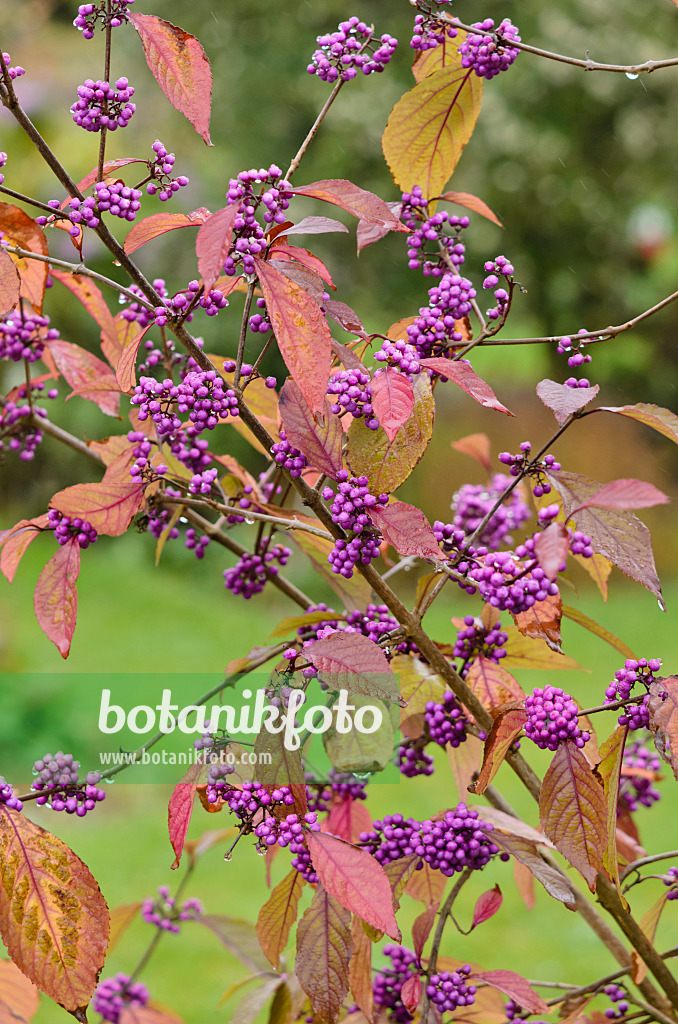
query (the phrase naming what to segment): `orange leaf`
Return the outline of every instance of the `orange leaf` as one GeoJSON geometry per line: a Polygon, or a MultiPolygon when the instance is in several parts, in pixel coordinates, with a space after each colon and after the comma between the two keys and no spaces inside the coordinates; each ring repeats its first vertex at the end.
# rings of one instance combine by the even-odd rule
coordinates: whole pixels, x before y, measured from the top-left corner
{"type": "Polygon", "coordinates": [[[466,677],[466,683],[489,711],[511,701],[524,699],[525,695],[521,687],[512,675],[501,666],[487,658],[480,656],[473,661],[466,677]]]}
{"type": "Polygon", "coordinates": [[[311,904],[304,914],[297,928],[297,950],[295,964],[295,973],[303,989],[309,996],[314,1013],[320,1020],[334,1024],[349,986],[349,964],[353,950],[351,931],[351,914],[319,884],[311,904]]]}
{"type": "Polygon", "coordinates": [[[624,746],[628,732],[628,724],[617,728],[600,747],[600,760],[596,767],[596,771],[603,784],[607,810],[606,824],[607,828],[607,842],[603,859],[603,864],[617,887],[622,902],[626,902],[621,892],[619,875],[617,845],[616,839],[618,822],[618,806],[620,775],[623,763],[624,746]]]}
{"type": "Polygon", "coordinates": [[[81,550],[75,537],[71,537],[65,545],[60,546],[44,567],[37,581],[34,593],[34,609],[40,627],[55,645],[64,659],[68,657],[77,619],[77,579],[79,574],[81,550]]]}
{"type": "Polygon", "coordinates": [[[139,34],[148,65],[161,89],[173,106],[187,118],[207,145],[212,145],[209,133],[212,81],[210,65],[201,45],[196,38],[178,27],[156,16],[137,13],[128,13],[127,17],[139,34]]]}
{"type": "Polygon", "coordinates": [[[120,396],[117,381],[108,365],[91,353],[77,345],[60,339],[56,339],[48,342],[48,346],[58,368],[75,393],[94,402],[106,415],[118,417],[119,412],[120,396]]]}
{"type": "Polygon", "coordinates": [[[261,948],[274,967],[278,967],[280,955],[286,947],[290,932],[296,920],[298,904],[305,884],[303,876],[294,867],[288,874],[273,890],[268,900],[260,909],[256,927],[261,948]]]}
{"type": "Polygon", "coordinates": [[[0,810],[0,933],[14,963],[35,985],[67,1010],[82,1020],[104,962],[109,934],[108,908],[97,883],[86,866],[66,844],[19,813],[2,806],[0,810]]]}
{"type": "Polygon", "coordinates": [[[0,535],[0,547],[3,551],[0,555],[0,570],[7,580],[12,583],[19,564],[24,554],[29,546],[47,525],[48,521],[47,514],[30,520],[22,520],[13,527],[0,535]]]}
{"type": "Polygon", "coordinates": [[[107,344],[113,346],[117,346],[117,332],[115,320],[108,307],[101,291],[91,278],[81,275],[67,273],[53,266],[50,271],[51,277],[58,281],[75,295],[99,326],[107,344]]]}
{"type": "Polygon", "coordinates": [[[18,270],[10,255],[0,248],[0,316],[4,317],[8,313],[15,308],[19,301],[21,288],[21,278],[18,270]]]}
{"type": "Polygon", "coordinates": [[[354,916],[352,924],[353,953],[349,965],[350,990],[355,1000],[368,1022],[373,1021],[374,1013],[374,1003],[371,966],[372,944],[364,929],[360,918],[354,916]]]}
{"type": "Polygon", "coordinates": [[[542,601],[538,601],[530,608],[512,617],[520,633],[531,638],[544,640],[553,651],[562,653],[560,628],[561,616],[561,594],[550,595],[542,601]]]}
{"type": "Polygon", "coordinates": [[[267,314],[271,322],[281,353],[289,371],[294,378],[312,412],[320,412],[325,402],[331,362],[331,345],[330,330],[325,317],[317,303],[301,287],[265,262],[255,258],[256,270],[266,304],[267,314]]]}
{"type": "MultiPolygon", "coordinates": [[[[44,256],[48,256],[48,245],[45,233],[23,210],[10,204],[0,202],[0,230],[6,243],[44,256]]],[[[9,254],[19,271],[21,279],[20,296],[29,301],[37,312],[41,313],[49,267],[46,262],[22,258],[9,254]]]]}
{"type": "Polygon", "coordinates": [[[514,741],[522,730],[527,719],[527,714],[524,708],[514,708],[499,712],[485,741],[483,764],[480,773],[476,782],[471,784],[470,790],[477,795],[484,793],[503,762],[514,741]]]}
{"type": "Polygon", "coordinates": [[[9,960],[0,960],[0,1024],[27,1024],[38,1010],[40,1000],[39,992],[23,973],[9,960]]]}
{"type": "Polygon", "coordinates": [[[121,905],[113,909],[110,913],[110,931],[107,955],[115,948],[125,932],[137,916],[143,904],[140,902],[131,904],[121,905]]]}
{"type": "Polygon", "coordinates": [[[490,441],[487,435],[481,433],[464,436],[457,441],[451,443],[452,448],[462,453],[469,455],[473,458],[485,469],[490,472],[491,468],[490,447],[490,441]]]}
{"type": "Polygon", "coordinates": [[[206,219],[199,229],[196,241],[196,251],[199,272],[203,278],[206,292],[212,289],[219,276],[223,271],[225,261],[230,251],[233,234],[233,224],[240,211],[241,203],[235,203],[217,211],[206,219]]]}
{"type": "Polygon", "coordinates": [[[464,192],[447,191],[439,197],[440,199],[452,202],[481,215],[501,227],[503,226],[500,220],[484,201],[472,194],[464,192]]]}
{"type": "Polygon", "coordinates": [[[134,329],[127,332],[126,342],[120,353],[116,366],[116,379],[121,392],[130,393],[136,384],[136,376],[135,367],[139,348],[142,340],[152,325],[142,328],[135,324],[134,329]]]}
{"type": "Polygon", "coordinates": [[[191,214],[162,212],[148,216],[134,225],[126,237],[123,248],[129,255],[148,242],[168,232],[185,227],[199,228],[207,218],[206,211],[199,210],[191,214]]]}
{"type": "Polygon", "coordinates": [[[78,484],[64,489],[53,496],[50,506],[71,517],[80,517],[90,522],[97,532],[109,536],[119,536],[126,531],[132,519],[143,503],[144,487],[134,483],[124,483],[116,482],[109,476],[116,468],[114,462],[99,483],[78,484]]]}
{"type": "Polygon", "coordinates": [[[394,367],[387,367],[374,375],[371,386],[372,390],[372,403],[375,416],[383,428],[388,438],[389,442],[393,441],[398,431],[408,420],[412,414],[414,403],[414,395],[412,383],[406,375],[399,372],[394,367]]]}
{"type": "Polygon", "coordinates": [[[578,609],[563,604],[561,610],[563,616],[579,624],[600,638],[604,640],[621,653],[625,658],[634,659],[635,655],[628,645],[622,641],[600,624],[591,619],[578,609]]]}

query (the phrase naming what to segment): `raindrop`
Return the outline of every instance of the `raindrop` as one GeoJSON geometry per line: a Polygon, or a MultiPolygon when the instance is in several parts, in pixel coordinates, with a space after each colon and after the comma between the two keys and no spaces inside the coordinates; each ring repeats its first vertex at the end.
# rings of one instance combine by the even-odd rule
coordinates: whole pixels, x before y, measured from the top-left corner
{"type": "Polygon", "coordinates": [[[661,611],[665,612],[666,610],[666,606],[662,598],[658,599],[658,605],[661,611]]]}
{"type": "Polygon", "coordinates": [[[254,519],[247,517],[245,517],[245,522],[249,525],[253,525],[255,521],[254,519]]]}
{"type": "Polygon", "coordinates": [[[364,773],[354,772],[355,778],[361,780],[365,780],[370,778],[372,774],[371,772],[364,773]]]}
{"type": "Polygon", "coordinates": [[[635,80],[639,77],[638,73],[634,73],[628,72],[627,71],[626,76],[629,80],[635,80]]]}
{"type": "Polygon", "coordinates": [[[259,856],[265,857],[267,852],[266,848],[257,846],[256,851],[259,856]]]}
{"type": "Polygon", "coordinates": [[[230,850],[224,854],[224,859],[226,862],[230,862],[232,860],[233,856],[233,852],[230,850]]]}

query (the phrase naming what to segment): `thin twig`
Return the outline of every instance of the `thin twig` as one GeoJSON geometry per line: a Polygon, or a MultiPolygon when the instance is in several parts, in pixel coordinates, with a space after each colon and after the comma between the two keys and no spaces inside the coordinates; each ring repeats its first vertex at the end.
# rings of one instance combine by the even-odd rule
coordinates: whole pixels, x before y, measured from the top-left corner
{"type": "Polygon", "coordinates": [[[333,103],[337,97],[344,83],[341,77],[337,82],[325,103],[321,109],[306,137],[291,162],[284,177],[285,182],[289,180],[298,167],[310,144],[317,133],[325,117],[333,103]]]}
{"type": "Polygon", "coordinates": [[[646,856],[635,861],[626,866],[622,872],[620,877],[620,881],[624,881],[629,874],[648,864],[655,863],[663,860],[672,859],[678,859],[678,851],[674,850],[664,853],[646,856]]]}

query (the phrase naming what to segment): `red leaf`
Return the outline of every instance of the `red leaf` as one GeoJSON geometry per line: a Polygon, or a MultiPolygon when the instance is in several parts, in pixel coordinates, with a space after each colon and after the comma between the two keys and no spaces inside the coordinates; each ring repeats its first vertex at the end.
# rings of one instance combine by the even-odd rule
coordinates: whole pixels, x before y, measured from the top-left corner
{"type": "Polygon", "coordinates": [[[469,455],[473,458],[485,469],[490,472],[492,464],[490,457],[490,441],[486,434],[480,433],[466,436],[455,442],[451,442],[451,447],[462,453],[469,455]]]}
{"type": "Polygon", "coordinates": [[[231,248],[233,233],[233,224],[240,211],[240,203],[235,203],[217,211],[206,219],[200,226],[196,241],[196,252],[199,271],[203,279],[206,292],[212,289],[218,277],[223,271],[224,264],[231,248]]]}
{"type": "Polygon", "coordinates": [[[275,887],[266,903],[260,909],[256,925],[257,933],[262,950],[273,966],[277,969],[281,953],[286,947],[290,932],[296,920],[298,904],[305,884],[303,876],[296,869],[292,869],[284,879],[275,887]]]}
{"type": "Polygon", "coordinates": [[[414,394],[412,384],[408,377],[392,367],[388,367],[375,374],[372,383],[372,401],[374,413],[387,435],[389,442],[393,441],[398,431],[409,419],[412,414],[414,403],[414,394]]]}
{"type": "Polygon", "coordinates": [[[208,145],[212,145],[209,133],[212,81],[212,77],[209,62],[198,40],[180,28],[156,16],[137,13],[128,13],[127,17],[139,34],[148,65],[161,89],[174,107],[186,117],[208,145]]]}
{"type": "Polygon", "coordinates": [[[678,444],[678,416],[670,410],[649,403],[639,403],[620,407],[600,407],[595,411],[606,411],[631,418],[659,432],[674,442],[678,444]]]}
{"type": "Polygon", "coordinates": [[[364,850],[324,833],[309,832],[307,840],[312,862],[324,889],[344,907],[354,913],[373,928],[386,933],[396,941],[400,941],[400,934],[393,911],[391,887],[382,867],[364,850]]]}
{"type": "MultiPolygon", "coordinates": [[[[306,186],[296,187],[291,190],[293,194],[309,196],[338,206],[346,210],[367,225],[374,225],[381,230],[400,232],[410,231],[399,219],[386,203],[375,195],[362,189],[345,179],[329,179],[315,182],[306,186]]],[[[363,231],[358,250],[376,239],[363,231]]]]}
{"type": "Polygon", "coordinates": [[[519,862],[529,869],[533,877],[539,881],[551,897],[559,901],[572,911],[576,910],[576,902],[574,894],[566,876],[545,862],[539,854],[539,844],[532,840],[519,836],[502,833],[496,829],[492,834],[492,841],[504,851],[510,854],[519,862]]]}
{"type": "Polygon", "coordinates": [[[199,228],[210,216],[207,210],[197,210],[190,214],[162,212],[145,217],[133,226],[126,237],[123,248],[126,253],[130,254],[148,242],[168,232],[186,227],[192,227],[199,228]]]}
{"type": "Polygon", "coordinates": [[[116,369],[116,379],[121,392],[130,393],[136,385],[136,374],[135,369],[138,352],[141,342],[153,325],[141,328],[135,324],[134,329],[121,352],[116,369]]]}
{"type": "Polygon", "coordinates": [[[0,1024],[27,1024],[38,1010],[40,1000],[39,991],[17,967],[11,960],[1,960],[0,965],[0,1024]]]}
{"type": "Polygon", "coordinates": [[[500,220],[484,201],[472,194],[464,192],[447,191],[439,197],[442,200],[453,202],[473,212],[477,213],[491,221],[500,227],[503,227],[500,220]]]}
{"type": "Polygon", "coordinates": [[[562,522],[552,522],[548,527],[537,534],[534,541],[535,553],[537,560],[549,579],[553,579],[566,561],[569,548],[570,534],[562,522]]]}
{"type": "MultiPolygon", "coordinates": [[[[31,252],[47,256],[48,252],[47,238],[43,230],[21,209],[11,204],[0,202],[0,228],[4,242],[31,252]]],[[[48,263],[24,258],[9,254],[10,258],[18,268],[21,280],[20,296],[29,301],[37,312],[42,312],[42,307],[48,273],[48,263]]]]}
{"type": "Polygon", "coordinates": [[[484,793],[503,762],[514,741],[524,727],[527,717],[526,709],[513,707],[505,711],[500,711],[495,719],[485,742],[483,761],[482,767],[477,780],[469,786],[469,790],[477,795],[484,793]]]}
{"type": "Polygon", "coordinates": [[[125,1003],[119,1013],[117,1024],[182,1024],[181,1019],[172,1012],[168,1012],[165,1007],[160,1008],[149,1003],[143,1006],[132,1003],[125,1003]]]}
{"type": "Polygon", "coordinates": [[[560,384],[549,379],[544,379],[537,384],[536,391],[537,395],[547,407],[553,411],[557,422],[561,424],[565,422],[569,416],[588,405],[595,397],[599,391],[598,384],[588,388],[574,388],[564,384],[560,384]]]}
{"type": "Polygon", "coordinates": [[[34,596],[34,609],[40,627],[55,645],[64,659],[68,657],[76,623],[77,611],[77,580],[80,568],[80,548],[74,536],[65,545],[60,546],[44,567],[37,581],[34,596]]]}
{"type": "Polygon", "coordinates": [[[357,633],[337,632],[312,644],[305,652],[309,660],[318,671],[319,675],[331,690],[345,689],[349,692],[396,702],[399,698],[397,680],[384,654],[379,647],[366,637],[357,633]]]}
{"type": "Polygon", "coordinates": [[[371,966],[372,942],[366,933],[360,918],[354,916],[352,924],[353,953],[349,965],[350,990],[358,1006],[369,1022],[372,1022],[374,1014],[374,1003],[371,966]]]}
{"type": "Polygon", "coordinates": [[[10,255],[0,248],[0,317],[4,317],[8,313],[15,308],[19,301],[21,286],[21,278],[18,270],[10,255]]]}
{"type": "Polygon", "coordinates": [[[643,523],[630,511],[615,509],[581,509],[582,504],[600,490],[601,486],[597,481],[582,475],[560,471],[547,474],[548,480],[561,496],[566,517],[572,516],[577,528],[591,537],[593,549],[602,555],[628,575],[639,582],[655,595],[664,608],[660,584],[656,571],[649,532],[643,523]]]}
{"type": "Polygon", "coordinates": [[[297,928],[297,950],[295,962],[295,973],[303,989],[310,998],[313,1010],[318,1019],[333,1024],[337,1017],[349,986],[349,964],[353,950],[351,934],[351,916],[333,896],[322,887],[318,886],[310,906],[304,914],[297,928]]]}
{"type": "Polygon", "coordinates": [[[413,1016],[420,1002],[421,994],[421,980],[419,974],[415,974],[408,977],[402,986],[401,993],[401,1001],[409,1013],[413,1016]]]}
{"type": "MultiPolygon", "coordinates": [[[[344,330],[364,339],[369,337],[358,315],[351,307],[344,303],[336,300],[323,299],[322,304],[323,311],[328,315],[344,330]]],[[[364,364],[354,354],[351,349],[332,339],[332,348],[334,353],[347,368],[365,370],[364,364]]]]}
{"type": "Polygon", "coordinates": [[[0,547],[3,551],[0,555],[0,570],[7,580],[12,583],[21,560],[29,546],[46,526],[48,522],[48,515],[44,514],[36,518],[28,520],[22,520],[13,527],[0,535],[0,547]]]}
{"type": "MultiPolygon", "coordinates": [[[[103,175],[104,179],[120,168],[137,163],[147,163],[140,158],[117,158],[105,162],[103,168],[103,175]]],[[[99,171],[97,166],[90,171],[77,185],[78,190],[82,192],[86,191],[95,181],[99,180],[99,171]]],[[[69,206],[70,200],[68,197],[61,203],[61,209],[65,209],[69,206]]]]}
{"type": "Polygon", "coordinates": [[[298,263],[315,274],[329,285],[332,289],[336,287],[326,266],[321,260],[306,249],[277,242],[271,248],[269,254],[269,260],[293,262],[298,263]]]}
{"type": "Polygon", "coordinates": [[[421,959],[422,954],[434,923],[437,916],[439,907],[435,904],[430,904],[413,922],[412,929],[413,949],[418,958],[421,959]]]}
{"type": "Polygon", "coordinates": [[[326,823],[328,832],[350,843],[358,843],[361,832],[370,830],[372,826],[371,816],[363,801],[346,797],[342,799],[336,798],[330,807],[328,818],[326,823]]]}
{"type": "Polygon", "coordinates": [[[113,346],[117,346],[117,332],[115,319],[111,313],[101,291],[91,279],[82,275],[68,273],[52,266],[49,274],[72,292],[99,326],[108,344],[113,346]]]}
{"type": "Polygon", "coordinates": [[[511,412],[499,402],[489,385],[479,377],[466,360],[453,360],[437,357],[420,360],[420,366],[430,369],[444,377],[453,381],[482,406],[513,416],[511,412]]]}
{"type": "Polygon", "coordinates": [[[562,654],[560,626],[562,613],[561,608],[562,600],[560,594],[555,594],[537,602],[530,608],[512,617],[520,633],[531,638],[544,640],[552,650],[562,654]]]}
{"type": "Polygon", "coordinates": [[[174,788],[168,804],[168,827],[170,843],[175,854],[175,859],[171,867],[176,870],[179,866],[192,814],[197,785],[204,767],[201,763],[196,763],[191,766],[174,788]]]}
{"type": "Polygon", "coordinates": [[[294,224],[286,228],[283,233],[284,235],[307,234],[317,234],[337,232],[348,233],[348,228],[342,223],[333,219],[321,216],[309,216],[294,224]]]}
{"type": "Polygon", "coordinates": [[[308,405],[313,412],[321,411],[325,402],[330,372],[331,356],[330,330],[322,311],[316,302],[301,288],[267,263],[255,258],[257,273],[266,304],[267,314],[271,322],[281,353],[289,371],[296,381],[308,405]]]}
{"type": "Polygon", "coordinates": [[[471,980],[480,980],[502,992],[531,1013],[541,1013],[548,1014],[551,1010],[531,986],[527,980],[514,972],[506,970],[496,970],[494,971],[472,971],[471,980]]]}
{"type": "Polygon", "coordinates": [[[671,767],[675,777],[678,781],[678,676],[672,676],[652,682],[650,686],[650,699],[648,703],[649,719],[649,726],[653,734],[657,749],[661,756],[671,767]]]}
{"type": "Polygon", "coordinates": [[[473,661],[466,677],[466,683],[481,701],[485,707],[491,710],[511,701],[524,699],[525,695],[522,689],[514,677],[501,666],[487,658],[481,656],[473,661]]]}
{"type": "Polygon", "coordinates": [[[288,442],[304,454],[313,468],[334,479],[343,466],[342,451],[343,431],[339,419],[332,414],[329,401],[325,399],[322,409],[315,413],[310,409],[300,388],[293,379],[288,379],[283,386],[279,398],[279,410],[288,442]]]}
{"type": "Polygon", "coordinates": [[[269,259],[267,265],[283,274],[287,278],[296,284],[305,292],[322,308],[323,302],[323,297],[326,293],[326,287],[324,281],[314,272],[295,260],[289,260],[269,259]]]}
{"type": "Polygon", "coordinates": [[[571,515],[583,509],[594,507],[600,507],[618,509],[633,509],[650,507],[670,502],[670,498],[651,484],[635,479],[618,479],[604,485],[576,509],[571,515]]]}
{"type": "Polygon", "coordinates": [[[384,507],[375,506],[370,511],[370,517],[385,538],[401,556],[416,556],[438,562],[444,557],[430,525],[422,511],[416,507],[400,501],[393,501],[384,507]]]}
{"type": "Polygon", "coordinates": [[[491,889],[483,893],[476,902],[473,915],[472,928],[474,928],[488,920],[498,912],[502,905],[503,901],[503,897],[498,883],[491,889]]]}
{"type": "Polygon", "coordinates": [[[569,740],[558,747],[543,781],[540,797],[540,820],[545,833],[555,844],[560,853],[583,875],[591,891],[595,891],[596,877],[600,869],[607,839],[606,804],[603,789],[584,754],[569,740]]]}
{"type": "Polygon", "coordinates": [[[144,487],[134,483],[117,483],[107,481],[108,469],[101,482],[74,485],[58,492],[52,498],[49,506],[71,517],[77,516],[89,521],[97,533],[109,536],[119,536],[125,532],[132,519],[142,506],[144,498],[144,487]]]}
{"type": "Polygon", "coordinates": [[[108,365],[91,353],[77,345],[60,339],[56,339],[48,342],[48,347],[59,370],[75,393],[94,402],[106,415],[118,417],[120,401],[119,388],[116,379],[108,365]]]}

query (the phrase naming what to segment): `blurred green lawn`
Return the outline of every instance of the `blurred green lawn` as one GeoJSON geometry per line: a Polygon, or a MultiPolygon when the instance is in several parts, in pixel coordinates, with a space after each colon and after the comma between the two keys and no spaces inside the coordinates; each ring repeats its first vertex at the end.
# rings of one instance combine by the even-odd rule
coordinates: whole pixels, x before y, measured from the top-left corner
{"type": "MultiPolygon", "coordinates": [[[[133,698],[134,672],[199,673],[215,684],[228,661],[247,652],[290,609],[272,592],[251,606],[225,593],[214,567],[219,556],[208,551],[209,566],[195,566],[187,553],[175,551],[156,570],[147,538],[125,537],[112,544],[104,540],[86,553],[79,585],[81,609],[71,657],[64,663],[32,617],[32,589],[45,553],[38,540],[27,554],[11,590],[5,584],[0,590],[3,668],[25,674],[29,688],[3,686],[3,714],[0,725],[3,771],[12,778],[28,778],[30,765],[50,731],[55,746],[91,750],[96,724],[91,715],[91,696],[81,691],[85,678],[96,691],[109,673],[128,674],[133,698]]],[[[512,880],[511,864],[490,864],[462,893],[457,906],[457,919],[468,926],[477,895],[499,882],[506,901],[498,915],[467,938],[447,927],[443,953],[477,961],[487,968],[509,968],[534,978],[584,983],[616,966],[581,920],[551,900],[538,885],[536,909],[525,911],[512,880]]],[[[167,836],[166,809],[171,785],[129,785],[119,781],[107,788],[107,801],[82,821],[30,808],[29,815],[67,841],[92,869],[110,906],[140,901],[162,884],[176,885],[182,872],[170,872],[172,856],[167,836]]],[[[188,923],[181,935],[167,935],[143,976],[154,996],[175,1009],[188,1024],[196,1024],[212,1014],[224,990],[247,972],[207,929],[188,923]]],[[[620,636],[639,654],[662,657],[668,672],[678,659],[678,634],[675,624],[678,584],[671,581],[665,589],[669,613],[662,615],[653,596],[615,574],[607,605],[584,576],[575,581],[582,591],[566,598],[620,636]]],[[[266,896],[264,863],[245,840],[230,863],[223,862],[223,849],[214,848],[203,857],[187,892],[201,899],[209,911],[253,921],[266,896]]],[[[574,693],[583,704],[599,703],[606,684],[622,659],[617,652],[581,628],[567,621],[563,628],[565,650],[590,672],[523,673],[518,676],[527,691],[549,679],[574,693]]],[[[459,800],[443,756],[432,778],[371,785],[369,806],[374,818],[396,810],[422,819],[459,800]]],[[[667,778],[661,805],[638,815],[642,836],[649,851],[678,847],[676,790],[667,778]]],[[[132,970],[152,934],[148,926],[136,920],[110,958],[103,973],[132,970]]],[[[451,586],[426,619],[436,640],[450,639],[449,617],[469,612],[468,600],[451,586]]],[[[537,824],[537,809],[504,767],[496,781],[530,823],[537,824]]],[[[656,881],[633,890],[633,906],[643,912],[664,888],[656,881]]],[[[405,896],[400,917],[404,944],[411,944],[410,928],[421,907],[405,896]]],[[[190,835],[228,824],[196,808],[190,835]]],[[[45,999],[35,1024],[64,1020],[63,1012],[45,999]]],[[[661,949],[672,943],[671,904],[658,936],[661,949]]],[[[285,873],[288,856],[282,852],[273,865],[274,882],[285,873]]],[[[549,755],[529,749],[530,761],[543,772],[549,755]]],[[[228,1020],[238,995],[215,1013],[228,1020]]]]}

